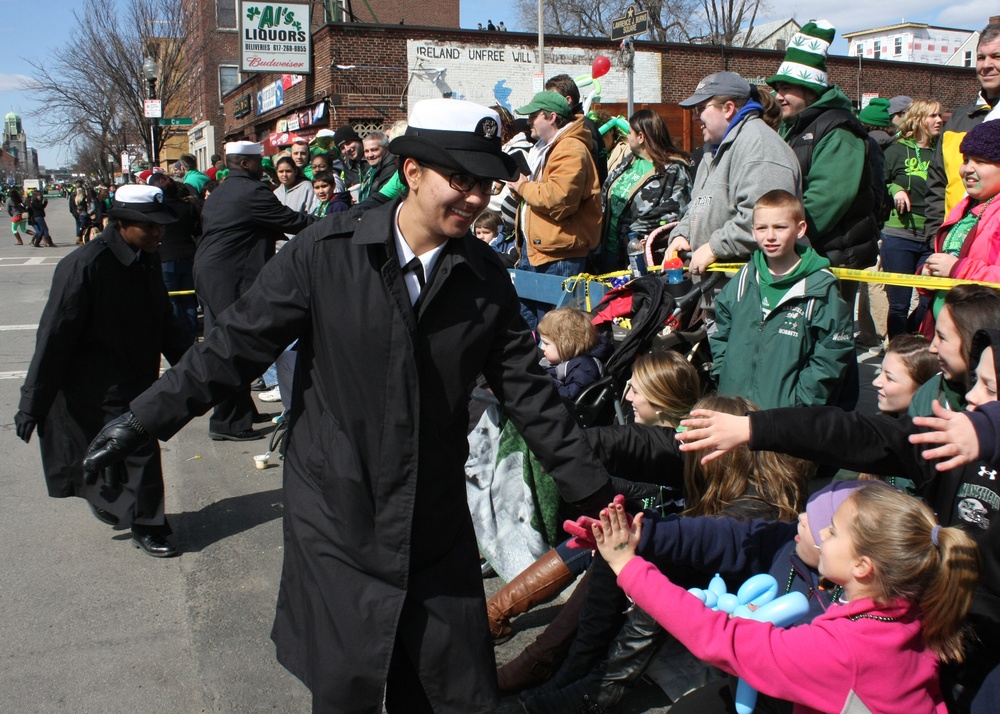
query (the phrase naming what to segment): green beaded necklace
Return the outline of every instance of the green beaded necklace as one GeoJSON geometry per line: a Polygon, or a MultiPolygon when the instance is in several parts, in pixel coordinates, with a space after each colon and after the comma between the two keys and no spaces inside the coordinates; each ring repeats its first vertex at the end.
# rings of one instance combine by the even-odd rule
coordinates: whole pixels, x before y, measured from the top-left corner
{"type": "Polygon", "coordinates": [[[902,619],[898,616],[894,617],[889,617],[866,614],[856,614],[858,615],[849,616],[848,619],[855,623],[859,619],[865,618],[866,619],[871,619],[883,622],[896,622],[902,619]]]}
{"type": "MultiPolygon", "coordinates": [[[[790,593],[796,572],[794,565],[790,570],[790,571],[787,583],[786,582],[785,594],[790,593]]],[[[832,591],[832,602],[835,602],[839,600],[843,593],[843,586],[839,585],[832,591]]],[[[815,592],[811,585],[809,589],[810,594],[815,594],[815,592]]]]}

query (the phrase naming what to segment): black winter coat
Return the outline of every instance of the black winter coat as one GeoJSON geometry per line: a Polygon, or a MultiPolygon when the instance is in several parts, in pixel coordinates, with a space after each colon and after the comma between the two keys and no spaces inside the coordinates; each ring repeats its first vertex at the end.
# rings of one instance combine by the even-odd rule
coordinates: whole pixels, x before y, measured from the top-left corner
{"type": "Polygon", "coordinates": [[[126,465],[130,476],[126,489],[134,498],[109,493],[101,486],[86,486],[83,482],[82,461],[88,445],[107,422],[127,411],[129,402],[157,380],[162,355],[175,364],[191,343],[191,338],[175,318],[162,280],[159,258],[154,254],[139,254],[123,240],[117,230],[109,227],[97,238],[64,257],[56,267],[49,298],[39,324],[35,350],[21,394],[19,409],[39,419],[39,439],[49,495],[55,497],[81,496],[119,516],[126,527],[135,519],[151,525],[162,523],[162,477],[158,450],[153,449],[131,456],[126,465]],[[146,487],[158,493],[143,493],[146,487]]]}
{"type": "Polygon", "coordinates": [[[232,169],[227,177],[207,199],[202,210],[202,237],[195,252],[194,277],[197,294],[218,315],[248,289],[269,257],[273,255],[276,240],[285,240],[285,233],[296,234],[315,219],[283,206],[269,188],[244,170],[232,169]]]}
{"type": "Polygon", "coordinates": [[[292,341],[299,339],[284,476],[284,564],[273,635],[279,660],[312,690],[316,712],[379,712],[391,654],[397,642],[408,650],[436,713],[492,712],[498,702],[494,658],[487,625],[478,553],[465,493],[468,405],[475,378],[482,373],[531,449],[555,479],[565,500],[580,501],[607,485],[608,475],[593,455],[537,361],[537,351],[507,273],[491,248],[470,235],[446,242],[416,311],[411,305],[395,249],[396,202],[369,211],[333,214],[300,234],[263,268],[260,280],[218,320],[217,328],[178,365],[131,405],[140,422],[157,438],[168,439],[192,416],[251,381],[292,341]]]}

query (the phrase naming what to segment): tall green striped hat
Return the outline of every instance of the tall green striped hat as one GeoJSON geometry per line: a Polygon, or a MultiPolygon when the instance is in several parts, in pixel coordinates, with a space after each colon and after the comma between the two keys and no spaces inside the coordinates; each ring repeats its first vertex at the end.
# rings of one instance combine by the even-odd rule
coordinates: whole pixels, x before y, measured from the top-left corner
{"type": "Polygon", "coordinates": [[[808,22],[792,38],[787,49],[785,57],[776,74],[768,79],[767,84],[773,87],[777,82],[785,82],[802,86],[821,96],[831,85],[828,77],[826,60],[830,45],[834,38],[836,30],[826,19],[808,22]]]}

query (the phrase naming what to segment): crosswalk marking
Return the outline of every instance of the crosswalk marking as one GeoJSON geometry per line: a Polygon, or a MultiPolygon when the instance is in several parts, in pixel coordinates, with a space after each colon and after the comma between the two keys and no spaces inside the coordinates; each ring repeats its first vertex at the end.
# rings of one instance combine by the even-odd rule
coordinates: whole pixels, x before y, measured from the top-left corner
{"type": "Polygon", "coordinates": [[[53,258],[38,256],[40,257],[16,258],[0,258],[0,261],[12,261],[16,260],[21,262],[0,262],[0,268],[9,267],[29,267],[36,266],[53,267],[58,264],[59,258],[51,257],[53,258]],[[45,262],[48,260],[52,262],[45,262]]]}

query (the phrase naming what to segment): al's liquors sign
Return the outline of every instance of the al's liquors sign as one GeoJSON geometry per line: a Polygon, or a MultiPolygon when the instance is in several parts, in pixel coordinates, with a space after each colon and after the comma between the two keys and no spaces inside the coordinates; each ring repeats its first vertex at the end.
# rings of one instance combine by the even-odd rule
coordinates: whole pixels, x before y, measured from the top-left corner
{"type": "Polygon", "coordinates": [[[240,6],[240,27],[241,71],[253,73],[309,74],[312,70],[311,61],[312,52],[310,26],[310,5],[304,4],[274,3],[241,1],[240,6]]]}

